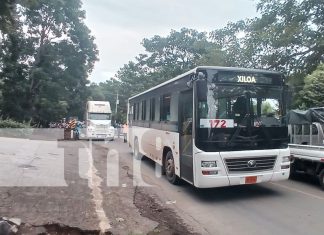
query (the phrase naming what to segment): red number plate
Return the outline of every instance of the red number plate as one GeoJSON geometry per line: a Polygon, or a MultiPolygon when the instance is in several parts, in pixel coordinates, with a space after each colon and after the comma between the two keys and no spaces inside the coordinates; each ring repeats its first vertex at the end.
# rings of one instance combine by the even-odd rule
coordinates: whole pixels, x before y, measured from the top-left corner
{"type": "Polygon", "coordinates": [[[245,184],[253,184],[257,183],[257,176],[248,176],[250,177],[246,177],[245,180],[245,184]]]}

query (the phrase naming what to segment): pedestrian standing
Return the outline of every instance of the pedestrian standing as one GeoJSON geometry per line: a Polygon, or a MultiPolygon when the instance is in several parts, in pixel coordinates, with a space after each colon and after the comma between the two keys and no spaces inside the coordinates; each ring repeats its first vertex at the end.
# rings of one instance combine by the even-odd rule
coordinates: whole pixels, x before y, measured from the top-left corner
{"type": "Polygon", "coordinates": [[[123,126],[123,129],[124,143],[128,142],[127,141],[128,126],[126,122],[123,126]]]}

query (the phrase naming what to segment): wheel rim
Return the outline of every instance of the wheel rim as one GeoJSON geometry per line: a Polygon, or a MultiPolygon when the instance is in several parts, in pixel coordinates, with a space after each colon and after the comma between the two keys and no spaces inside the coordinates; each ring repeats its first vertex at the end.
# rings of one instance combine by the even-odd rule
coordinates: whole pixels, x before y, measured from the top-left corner
{"type": "Polygon", "coordinates": [[[170,158],[166,160],[166,174],[168,178],[173,178],[174,174],[174,164],[173,159],[170,158]]]}

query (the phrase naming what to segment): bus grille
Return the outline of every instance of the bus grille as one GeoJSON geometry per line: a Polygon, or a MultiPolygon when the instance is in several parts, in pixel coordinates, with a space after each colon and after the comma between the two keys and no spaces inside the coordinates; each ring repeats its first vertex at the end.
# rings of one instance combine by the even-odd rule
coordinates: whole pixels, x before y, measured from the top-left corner
{"type": "Polygon", "coordinates": [[[276,160],[277,156],[269,156],[265,157],[257,157],[245,158],[225,159],[225,162],[229,173],[248,172],[262,171],[273,170],[276,160]]]}

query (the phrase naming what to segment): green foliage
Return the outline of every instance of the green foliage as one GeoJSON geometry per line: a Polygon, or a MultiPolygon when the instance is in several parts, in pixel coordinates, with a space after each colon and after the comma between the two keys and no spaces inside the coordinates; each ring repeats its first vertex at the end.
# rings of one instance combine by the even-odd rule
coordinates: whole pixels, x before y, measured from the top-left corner
{"type": "Polygon", "coordinates": [[[22,123],[15,121],[11,119],[4,119],[0,118],[0,129],[3,128],[31,128],[31,126],[27,123],[22,123]]]}
{"type": "MultiPolygon", "coordinates": [[[[142,44],[146,51],[119,69],[114,78],[99,84],[88,84],[87,77],[92,70],[98,54],[94,40],[84,22],[85,13],[81,9],[81,0],[62,0],[58,1],[38,0],[5,0],[0,2],[0,29],[3,42],[0,48],[0,115],[22,121],[31,120],[36,123],[55,120],[67,115],[82,117],[86,99],[110,101],[114,111],[118,93],[119,99],[118,111],[114,116],[118,122],[124,121],[126,117],[128,98],[193,68],[199,65],[234,66],[252,68],[272,69],[284,72],[289,78],[289,84],[295,93],[295,106],[309,107],[323,105],[323,96],[322,65],[313,73],[316,68],[324,60],[324,0],[259,0],[257,7],[260,17],[228,23],[224,28],[214,30],[210,33],[184,28],[179,31],[172,30],[166,37],[156,35],[151,38],[144,39],[142,44]]],[[[265,111],[269,109],[269,105],[265,104],[265,111]]]]}
{"type": "Polygon", "coordinates": [[[312,74],[308,75],[305,79],[305,84],[303,90],[300,91],[300,102],[299,104],[302,109],[305,109],[313,107],[324,107],[324,65],[322,62],[312,74]]]}
{"type": "Polygon", "coordinates": [[[281,71],[288,76],[290,85],[295,95],[295,105],[299,103],[299,92],[303,86],[305,76],[315,70],[316,66],[324,59],[323,55],[324,51],[324,2],[321,0],[259,0],[257,9],[261,16],[256,18],[229,24],[224,28],[216,30],[211,33],[211,38],[216,45],[226,54],[224,60],[226,65],[255,68],[270,69],[281,71]]]}
{"type": "Polygon", "coordinates": [[[268,115],[271,114],[275,113],[275,111],[272,105],[268,102],[263,102],[261,106],[261,110],[262,114],[268,115]]]}
{"type": "Polygon", "coordinates": [[[220,51],[213,50],[212,43],[208,41],[206,33],[201,33],[195,30],[183,28],[179,31],[172,30],[166,37],[156,36],[149,39],[144,39],[142,43],[146,51],[146,54],[141,54],[137,57],[135,62],[131,61],[123,66],[117,73],[115,78],[99,85],[102,88],[105,99],[115,104],[117,91],[119,95],[118,113],[115,121],[122,122],[126,119],[127,107],[127,102],[128,98],[143,91],[172,78],[186,71],[195,67],[200,64],[216,59],[210,57],[220,51]]]}
{"type": "Polygon", "coordinates": [[[196,66],[197,60],[201,59],[202,55],[207,53],[207,46],[210,44],[208,43],[206,33],[202,33],[192,29],[183,28],[179,32],[172,30],[170,34],[166,37],[155,36],[150,39],[144,39],[142,44],[148,53],[141,61],[145,62],[147,66],[155,71],[162,71],[168,75],[175,76],[184,71],[192,68],[196,66]]]}
{"type": "Polygon", "coordinates": [[[0,73],[2,96],[1,115],[21,121],[30,120],[35,123],[45,123],[66,116],[77,116],[82,117],[85,104],[89,94],[86,86],[88,82],[87,77],[92,70],[97,57],[97,50],[89,30],[84,23],[85,13],[81,9],[81,0],[73,0],[49,1],[43,0],[15,1],[15,7],[10,9],[10,15],[15,16],[11,25],[11,31],[3,31],[3,44],[1,48],[0,73]]]}
{"type": "MultiPolygon", "coordinates": [[[[120,96],[119,114],[126,115],[127,99],[132,96],[178,75],[198,65],[233,66],[252,68],[272,69],[281,71],[289,77],[289,83],[295,94],[295,105],[302,103],[299,100],[302,95],[298,92],[303,86],[305,76],[311,73],[323,59],[324,45],[323,31],[324,19],[324,5],[322,0],[260,0],[257,7],[261,17],[229,23],[223,28],[212,31],[209,35],[207,33],[185,28],[178,31],[173,30],[165,38],[157,35],[149,39],[144,39],[142,44],[147,52],[138,56],[135,61],[127,62],[117,73],[115,78],[91,88],[101,99],[103,94],[105,98],[115,105],[117,90],[120,96]]],[[[269,103],[265,103],[262,108],[265,113],[273,112],[269,103]]]]}
{"type": "Polygon", "coordinates": [[[213,65],[220,65],[236,67],[250,67],[252,63],[251,58],[247,58],[247,49],[243,42],[245,37],[241,36],[246,34],[247,22],[241,21],[236,22],[238,23],[228,23],[228,25],[221,29],[216,30],[210,33],[210,38],[213,43],[214,49],[210,50],[216,50],[216,56],[213,58],[219,58],[218,64],[213,65]]]}

